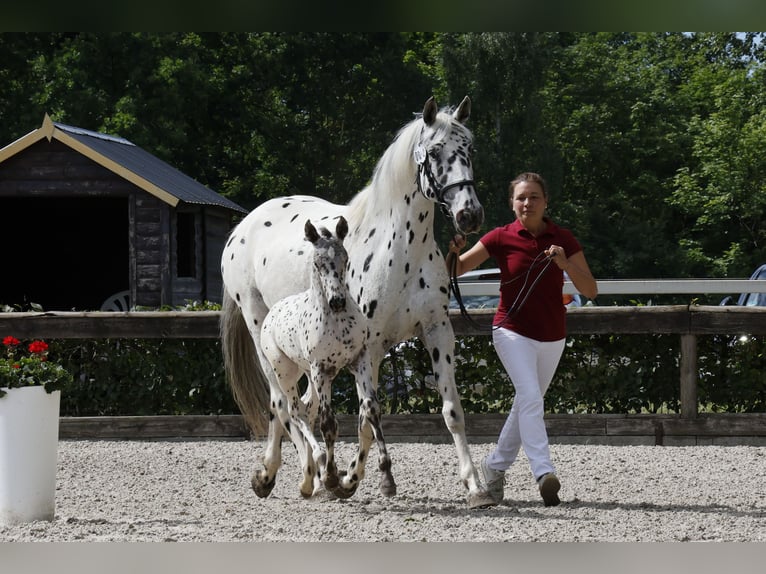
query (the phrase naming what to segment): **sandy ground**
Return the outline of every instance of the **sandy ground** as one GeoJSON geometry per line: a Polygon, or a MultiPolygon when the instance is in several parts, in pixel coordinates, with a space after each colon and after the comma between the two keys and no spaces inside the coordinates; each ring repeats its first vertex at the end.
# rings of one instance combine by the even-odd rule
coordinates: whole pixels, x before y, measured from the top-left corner
{"type": "MultiPolygon", "coordinates": [[[[348,500],[321,498],[304,500],[298,492],[299,472],[295,450],[286,442],[283,465],[270,498],[258,499],[249,487],[251,471],[260,464],[263,443],[240,441],[60,441],[55,520],[0,527],[0,542],[173,542],[668,542],[677,541],[766,542],[766,446],[704,446],[686,447],[575,445],[551,444],[551,451],[562,483],[561,506],[544,508],[523,455],[507,474],[504,503],[493,508],[468,510],[464,490],[458,476],[456,451],[453,444],[394,443],[389,446],[399,493],[387,499],[377,490],[377,470],[368,466],[368,473],[356,494],[348,500]]],[[[343,442],[337,450],[341,466],[351,459],[355,444],[343,442]]],[[[473,460],[478,462],[492,444],[471,444],[473,460]]]]}

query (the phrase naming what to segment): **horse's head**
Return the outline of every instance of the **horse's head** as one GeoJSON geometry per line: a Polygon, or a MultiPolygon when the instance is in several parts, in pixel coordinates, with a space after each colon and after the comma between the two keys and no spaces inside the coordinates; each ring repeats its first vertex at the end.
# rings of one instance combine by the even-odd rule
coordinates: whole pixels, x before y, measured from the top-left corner
{"type": "Polygon", "coordinates": [[[323,227],[318,231],[308,219],[304,228],[306,239],[314,245],[313,268],[313,287],[321,289],[328,305],[333,312],[343,312],[346,308],[346,298],[347,290],[345,282],[348,254],[342,242],[348,233],[348,224],[344,217],[340,216],[336,225],[335,236],[327,229],[323,227]]]}
{"type": "Polygon", "coordinates": [[[451,113],[444,111],[439,112],[433,97],[429,98],[425,104],[422,116],[422,127],[413,152],[417,168],[417,184],[420,191],[425,197],[438,203],[453,222],[456,229],[463,234],[478,231],[484,219],[484,210],[476,195],[471,157],[472,149],[472,134],[464,125],[470,114],[471,100],[466,96],[458,107],[451,113]]]}

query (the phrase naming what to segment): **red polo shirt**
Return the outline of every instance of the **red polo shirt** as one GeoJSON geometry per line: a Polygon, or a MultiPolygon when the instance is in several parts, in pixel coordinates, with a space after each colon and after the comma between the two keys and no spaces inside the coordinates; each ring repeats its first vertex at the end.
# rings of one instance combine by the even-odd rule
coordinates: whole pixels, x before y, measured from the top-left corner
{"type": "Polygon", "coordinates": [[[554,262],[549,263],[543,251],[554,244],[563,247],[567,257],[582,250],[578,241],[569,230],[558,226],[546,217],[547,228],[545,232],[535,237],[524,228],[518,220],[487,232],[480,240],[490,254],[496,261],[501,272],[500,303],[492,324],[510,329],[524,336],[540,341],[554,341],[566,337],[566,310],[562,300],[563,273],[554,262]],[[533,288],[534,282],[544,268],[544,272],[533,288]],[[527,293],[526,302],[521,303],[527,293]],[[509,313],[511,305],[514,309],[509,313]]]}

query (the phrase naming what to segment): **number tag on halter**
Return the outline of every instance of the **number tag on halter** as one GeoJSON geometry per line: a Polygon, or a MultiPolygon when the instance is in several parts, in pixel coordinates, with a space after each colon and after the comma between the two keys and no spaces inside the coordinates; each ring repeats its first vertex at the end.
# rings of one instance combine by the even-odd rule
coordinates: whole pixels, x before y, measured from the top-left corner
{"type": "Polygon", "coordinates": [[[421,145],[417,145],[414,150],[414,159],[417,164],[420,165],[424,163],[426,158],[426,149],[421,145]]]}

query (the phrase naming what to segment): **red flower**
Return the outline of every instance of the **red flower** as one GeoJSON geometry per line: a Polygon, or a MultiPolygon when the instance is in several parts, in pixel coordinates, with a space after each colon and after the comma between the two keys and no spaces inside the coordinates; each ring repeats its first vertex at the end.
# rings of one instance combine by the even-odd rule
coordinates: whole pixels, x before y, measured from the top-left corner
{"type": "Polygon", "coordinates": [[[28,350],[32,353],[40,355],[45,353],[48,349],[48,344],[43,341],[36,340],[29,344],[28,350]]]}
{"type": "Polygon", "coordinates": [[[3,345],[11,347],[16,346],[20,344],[19,340],[12,336],[6,336],[3,340],[3,345]]]}

